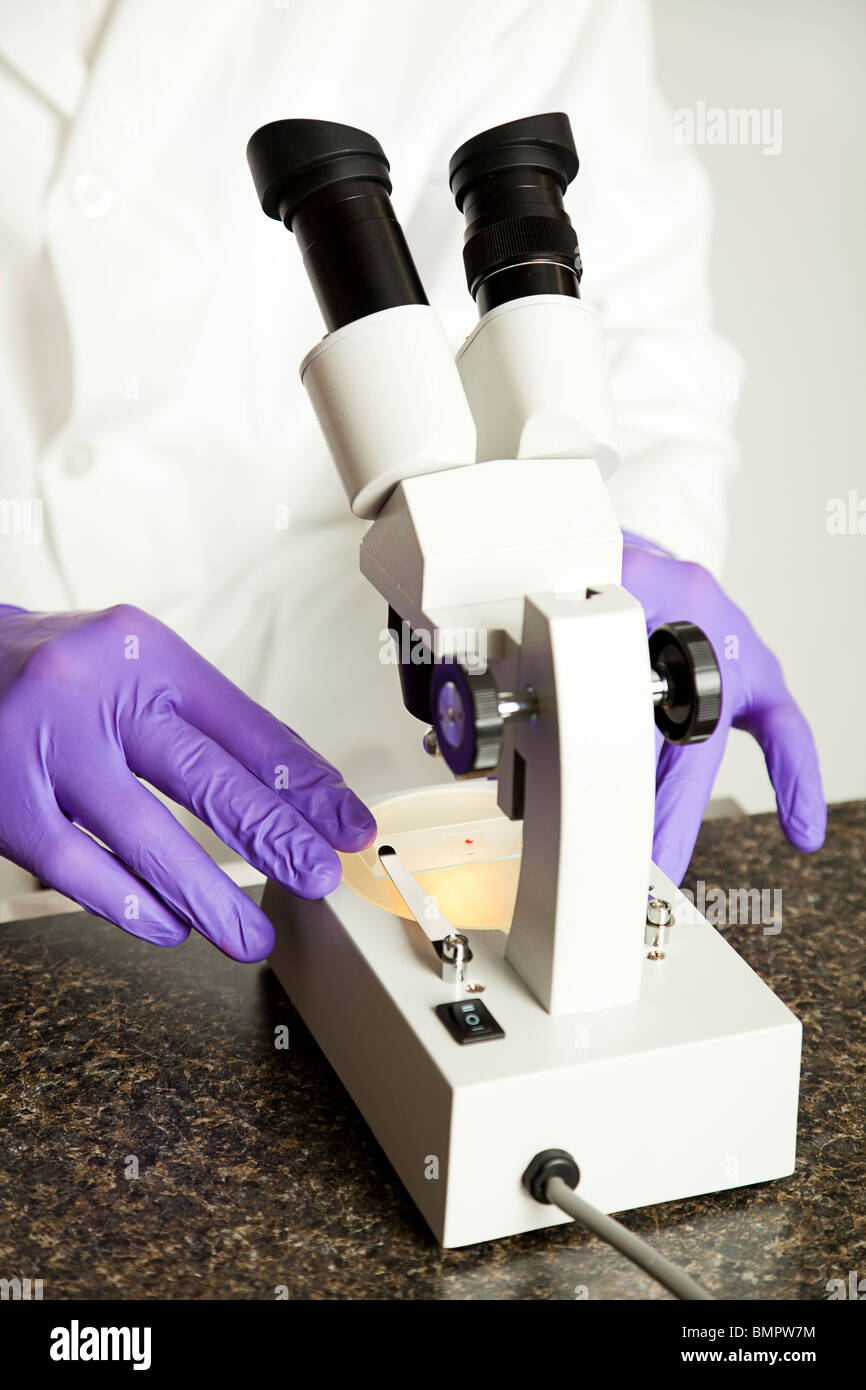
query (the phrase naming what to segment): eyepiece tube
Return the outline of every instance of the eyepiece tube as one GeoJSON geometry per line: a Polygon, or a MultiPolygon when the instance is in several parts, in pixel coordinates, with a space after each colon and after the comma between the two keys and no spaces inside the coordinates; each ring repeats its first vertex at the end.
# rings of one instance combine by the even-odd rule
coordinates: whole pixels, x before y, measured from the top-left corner
{"type": "Polygon", "coordinates": [[[528,295],[557,294],[578,298],[582,269],[576,234],[563,204],[563,194],[580,167],[569,121],[565,113],[548,113],[504,124],[475,136],[456,151],[449,164],[450,185],[459,210],[465,214],[464,263],[468,287],[482,316],[496,306],[528,295]]]}
{"type": "Polygon", "coordinates": [[[293,119],[271,122],[256,131],[247,145],[247,158],[263,211],[296,234],[306,268],[329,333],[355,320],[395,306],[429,303],[390,200],[389,162],[377,140],[359,129],[326,121],[293,119]]]}

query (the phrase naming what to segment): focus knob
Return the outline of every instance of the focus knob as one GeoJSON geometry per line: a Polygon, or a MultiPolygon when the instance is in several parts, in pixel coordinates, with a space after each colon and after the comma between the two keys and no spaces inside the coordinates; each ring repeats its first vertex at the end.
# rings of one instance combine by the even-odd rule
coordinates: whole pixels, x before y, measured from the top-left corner
{"type": "Polygon", "coordinates": [[[470,671],[456,663],[447,662],[434,665],[430,689],[430,711],[439,751],[454,774],[460,776],[488,772],[497,766],[501,758],[506,720],[516,718],[534,719],[537,714],[537,702],[534,691],[528,687],[520,693],[500,692],[490,674],[470,671]]]}
{"type": "Polygon", "coordinates": [[[434,667],[431,683],[430,700],[432,720],[442,755],[453,773],[460,775],[491,770],[498,764],[502,749],[503,721],[498,708],[498,691],[489,674],[469,672],[456,663],[442,663],[434,667]]]}
{"type": "Polygon", "coordinates": [[[662,625],[653,632],[649,639],[650,660],[656,679],[656,695],[655,718],[657,726],[667,740],[677,744],[705,741],[718,726],[722,705],[722,688],[720,671],[713,648],[704,633],[693,624],[683,620],[662,625]]]}

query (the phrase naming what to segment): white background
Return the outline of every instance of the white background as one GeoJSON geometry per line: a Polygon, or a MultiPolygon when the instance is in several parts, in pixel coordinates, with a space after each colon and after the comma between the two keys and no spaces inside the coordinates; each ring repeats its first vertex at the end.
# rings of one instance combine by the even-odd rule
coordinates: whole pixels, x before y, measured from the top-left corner
{"type": "MultiPolygon", "coordinates": [[[[815,730],[828,801],[866,797],[866,535],[828,535],[825,525],[827,500],[854,491],[865,501],[864,408],[866,293],[866,185],[863,140],[866,103],[866,6],[858,0],[654,0],[658,77],[671,109],[706,107],[782,108],[782,150],[774,157],[750,146],[701,146],[696,151],[714,186],[716,222],[712,275],[718,328],[743,353],[748,369],[737,429],[743,460],[730,497],[730,538],[724,584],[780,658],[791,688],[815,730]]],[[[747,735],[732,734],[714,795],[735,796],[748,811],[770,810],[775,804],[759,748],[747,735]]]]}

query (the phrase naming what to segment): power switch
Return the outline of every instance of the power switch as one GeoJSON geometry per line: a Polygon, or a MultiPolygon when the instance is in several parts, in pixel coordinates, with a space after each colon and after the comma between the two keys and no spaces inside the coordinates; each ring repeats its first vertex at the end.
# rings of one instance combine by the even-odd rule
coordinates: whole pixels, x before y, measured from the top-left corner
{"type": "Polygon", "coordinates": [[[462,1045],[475,1042],[503,1038],[506,1034],[481,1000],[461,1000],[437,1006],[435,1011],[456,1041],[462,1045]]]}

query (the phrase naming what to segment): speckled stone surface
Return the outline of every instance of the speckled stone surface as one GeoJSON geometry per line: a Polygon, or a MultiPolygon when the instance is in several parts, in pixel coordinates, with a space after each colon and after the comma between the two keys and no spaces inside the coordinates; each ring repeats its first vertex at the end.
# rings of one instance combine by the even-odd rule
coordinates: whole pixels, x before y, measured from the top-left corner
{"type": "MultiPolygon", "coordinates": [[[[197,936],[170,952],[148,946],[101,921],[80,914],[0,926],[0,1276],[43,1278],[45,1298],[272,1299],[281,1284],[293,1299],[574,1299],[584,1288],[591,1299],[665,1298],[657,1286],[586,1233],[569,1226],[447,1253],[438,1249],[356,1110],[267,968],[235,965],[197,936]],[[289,1050],[275,1050],[274,1029],[289,1026],[289,1050]],[[139,1176],[128,1179],[129,1155],[137,1159],[139,1176]]],[[[772,815],[705,823],[685,885],[782,889],[782,931],[766,936],[758,924],[725,928],[725,934],[804,1023],[805,1035],[797,1173],[778,1182],[628,1213],[625,1222],[698,1277],[719,1298],[822,1300],[828,1280],[866,1272],[866,1163],[864,1159],[864,982],[866,804],[832,807],[827,845],[818,856],[801,857],[787,845],[772,815]]]]}

